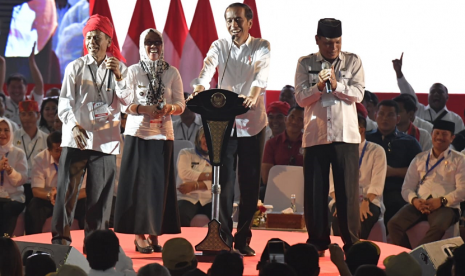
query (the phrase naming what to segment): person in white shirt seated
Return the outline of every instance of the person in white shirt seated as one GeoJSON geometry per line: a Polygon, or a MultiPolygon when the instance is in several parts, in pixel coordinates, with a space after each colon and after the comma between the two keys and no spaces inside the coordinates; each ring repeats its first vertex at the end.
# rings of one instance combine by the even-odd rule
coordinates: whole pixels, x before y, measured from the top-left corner
{"type": "MultiPolygon", "coordinates": [[[[385,209],[383,202],[383,193],[387,168],[387,164],[386,155],[384,149],[378,144],[366,141],[365,137],[366,125],[367,123],[365,117],[358,115],[359,130],[361,137],[361,142],[359,145],[359,188],[360,210],[361,231],[360,236],[361,239],[367,239],[373,227],[377,222],[383,216],[385,209]]],[[[339,224],[337,219],[336,200],[334,189],[334,182],[332,177],[330,177],[330,195],[332,199],[328,205],[333,215],[332,223],[333,235],[340,236],[339,224]]]]}
{"type": "Polygon", "coordinates": [[[21,149],[17,148],[12,145],[13,137],[9,120],[0,117],[0,175],[0,231],[1,235],[5,235],[12,236],[15,228],[17,219],[19,215],[23,210],[25,206],[25,198],[23,185],[27,179],[27,163],[25,154],[21,149]]]}
{"type": "MultiPolygon", "coordinates": [[[[59,162],[62,150],[61,146],[62,136],[61,132],[56,131],[47,136],[47,148],[39,153],[34,159],[34,164],[32,170],[32,180],[31,184],[33,196],[26,209],[25,224],[26,235],[33,234],[42,233],[42,229],[46,219],[52,216],[56,197],[59,162]]],[[[76,209],[73,217],[78,220],[80,228],[83,229],[84,225],[86,207],[85,179],[78,194],[78,200],[76,209]]]]}
{"type": "Polygon", "coordinates": [[[398,104],[399,108],[399,115],[400,119],[396,126],[398,130],[415,138],[419,143],[422,149],[422,151],[426,151],[432,149],[432,142],[430,133],[426,130],[418,127],[413,124],[413,119],[415,118],[415,114],[416,108],[415,103],[411,96],[412,95],[402,94],[392,99],[398,104]]]}
{"type": "Polygon", "coordinates": [[[410,228],[419,222],[425,220],[429,222],[430,228],[419,244],[429,243],[440,240],[448,228],[459,220],[460,214],[460,204],[465,198],[465,156],[460,153],[450,149],[449,147],[454,138],[455,124],[451,121],[439,120],[434,123],[432,136],[433,142],[432,150],[423,152],[417,155],[409,166],[402,188],[402,197],[409,203],[399,210],[393,218],[388,223],[389,234],[393,244],[405,247],[411,248],[406,232],[410,228]]]}
{"type": "Polygon", "coordinates": [[[92,232],[85,238],[84,245],[86,249],[87,260],[91,269],[88,274],[90,276],[102,276],[106,275],[117,276],[136,276],[136,273],[133,268],[133,263],[131,259],[127,257],[120,245],[119,240],[115,233],[111,230],[96,230],[92,232]]]}
{"type": "Polygon", "coordinates": [[[211,189],[212,181],[212,167],[209,160],[208,151],[203,127],[199,129],[195,138],[195,148],[186,148],[181,150],[178,157],[177,166],[178,173],[177,186],[177,195],[181,226],[186,227],[190,226],[191,220],[198,214],[202,214],[211,219],[212,205],[211,201],[212,199],[211,189]]]}
{"type": "MultiPolygon", "coordinates": [[[[185,140],[190,141],[194,144],[195,140],[195,136],[202,124],[201,116],[193,112],[189,108],[185,108],[182,114],[179,115],[180,119],[173,122],[173,128],[175,140],[185,140]]],[[[187,99],[190,94],[184,92],[184,98],[187,99]]]]}
{"type": "Polygon", "coordinates": [[[403,53],[401,57],[402,58],[393,60],[393,66],[397,76],[397,81],[401,94],[409,94],[416,98],[417,106],[416,116],[429,122],[434,124],[434,121],[439,120],[444,120],[453,122],[455,125],[455,133],[462,131],[465,127],[462,118],[457,114],[447,109],[446,105],[448,98],[448,91],[447,87],[440,83],[434,83],[430,89],[428,99],[428,105],[426,106],[418,102],[418,99],[414,90],[402,73],[402,63],[403,53]]]}

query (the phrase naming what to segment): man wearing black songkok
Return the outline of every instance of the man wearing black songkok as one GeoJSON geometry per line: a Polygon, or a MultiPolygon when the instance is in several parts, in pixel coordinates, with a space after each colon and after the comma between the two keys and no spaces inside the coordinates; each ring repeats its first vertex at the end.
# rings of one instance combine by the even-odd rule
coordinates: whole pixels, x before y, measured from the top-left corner
{"type": "MultiPolygon", "coordinates": [[[[319,20],[317,32],[315,38],[320,52],[299,58],[295,78],[295,87],[296,101],[300,106],[305,107],[303,140],[302,145],[304,149],[304,212],[309,238],[307,242],[315,245],[322,256],[330,243],[328,219],[327,197],[329,189],[329,180],[330,166],[332,167],[335,189],[337,215],[340,227],[341,236],[345,244],[343,250],[348,250],[352,245],[359,240],[360,222],[359,193],[358,185],[359,173],[359,144],[361,140],[358,127],[356,104],[362,102],[364,95],[364,70],[360,59],[357,55],[346,52],[341,52],[342,34],[341,21],[334,19],[328,18],[319,20]]],[[[363,200],[372,201],[368,197],[363,200]]]]}

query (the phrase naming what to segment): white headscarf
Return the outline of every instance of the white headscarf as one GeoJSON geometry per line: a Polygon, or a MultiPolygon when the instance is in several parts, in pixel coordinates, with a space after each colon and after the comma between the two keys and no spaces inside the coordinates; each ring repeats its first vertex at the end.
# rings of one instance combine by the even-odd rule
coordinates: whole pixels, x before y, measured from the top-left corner
{"type": "Polygon", "coordinates": [[[6,144],[2,146],[0,144],[0,158],[4,155],[9,152],[13,145],[12,146],[14,136],[12,126],[8,119],[2,118],[0,118],[0,122],[6,122],[8,126],[10,131],[10,135],[9,140],[6,144]]]}
{"type": "Polygon", "coordinates": [[[147,94],[147,105],[151,105],[158,104],[158,102],[163,101],[165,87],[161,80],[164,71],[168,70],[170,65],[164,60],[164,47],[163,36],[157,29],[149,28],[142,32],[140,36],[139,50],[141,67],[146,68],[148,72],[144,69],[150,76],[151,81],[153,89],[153,92],[150,88],[147,94]],[[159,36],[162,42],[162,50],[157,61],[152,61],[149,57],[146,51],[145,46],[145,38],[151,30],[153,32],[159,36]],[[160,90],[160,93],[157,91],[160,90]]]}

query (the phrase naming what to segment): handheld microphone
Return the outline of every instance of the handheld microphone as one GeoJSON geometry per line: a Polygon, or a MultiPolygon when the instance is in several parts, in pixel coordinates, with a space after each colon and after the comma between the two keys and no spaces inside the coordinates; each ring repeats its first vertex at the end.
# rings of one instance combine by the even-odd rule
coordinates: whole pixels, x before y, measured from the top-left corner
{"type": "MultiPolygon", "coordinates": [[[[325,83],[326,88],[327,92],[328,93],[332,93],[331,83],[330,80],[327,80],[325,83]]],[[[324,69],[331,69],[331,64],[328,62],[327,61],[323,61],[321,66],[323,70],[324,69]]]]}
{"type": "Polygon", "coordinates": [[[231,45],[229,49],[228,55],[225,65],[221,80],[220,79],[219,89],[221,89],[222,82],[227,68],[227,66],[231,52],[232,47],[234,43],[235,35],[232,35],[232,41],[231,45]]]}
{"type": "Polygon", "coordinates": [[[113,71],[109,69],[107,69],[108,77],[106,89],[107,92],[111,92],[112,88],[111,90],[111,79],[113,71]]]}

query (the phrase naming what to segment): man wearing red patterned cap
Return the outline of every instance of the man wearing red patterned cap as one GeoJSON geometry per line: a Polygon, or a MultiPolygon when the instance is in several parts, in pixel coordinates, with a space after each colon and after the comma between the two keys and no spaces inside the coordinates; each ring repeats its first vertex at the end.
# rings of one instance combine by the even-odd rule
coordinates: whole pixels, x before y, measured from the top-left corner
{"type": "Polygon", "coordinates": [[[268,125],[266,129],[266,135],[265,142],[269,140],[270,138],[275,137],[280,134],[284,132],[285,128],[285,119],[290,109],[290,105],[286,102],[278,101],[270,103],[266,109],[267,119],[268,117],[268,125]]]}
{"type": "Polygon", "coordinates": [[[55,208],[53,213],[52,228],[52,243],[59,244],[71,244],[70,230],[79,192],[85,172],[87,172],[86,199],[86,219],[85,232],[86,236],[92,231],[105,228],[110,216],[113,192],[113,188],[116,166],[116,156],[120,150],[120,119],[121,105],[126,105],[132,101],[128,95],[117,94],[114,88],[117,81],[121,81],[126,76],[127,68],[120,60],[125,61],[118,49],[111,41],[114,34],[114,29],[108,18],[100,15],[92,15],[83,30],[85,50],[86,55],[70,63],[66,68],[59,100],[58,115],[63,124],[62,129],[62,152],[58,175],[58,183],[55,208]],[[108,51],[113,56],[107,56],[108,51]],[[111,87],[106,87],[109,81],[111,87]]]}

